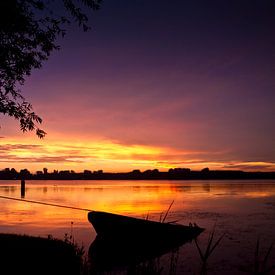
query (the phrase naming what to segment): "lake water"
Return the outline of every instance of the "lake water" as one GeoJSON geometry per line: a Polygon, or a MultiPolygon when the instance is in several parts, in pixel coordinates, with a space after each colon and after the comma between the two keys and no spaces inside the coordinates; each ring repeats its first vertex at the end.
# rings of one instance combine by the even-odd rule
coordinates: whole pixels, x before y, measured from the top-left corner
{"type": "MultiPolygon", "coordinates": [[[[115,213],[149,219],[159,221],[168,208],[172,201],[174,201],[166,220],[167,222],[176,220],[183,224],[195,223],[206,229],[198,238],[198,243],[201,249],[205,250],[210,233],[215,226],[214,241],[224,234],[223,238],[210,256],[208,262],[208,268],[209,274],[244,274],[253,270],[257,239],[260,239],[259,256],[259,261],[263,260],[269,247],[275,239],[275,180],[215,181],[171,181],[163,180],[161,181],[27,181],[25,199],[115,213]]],[[[64,239],[65,234],[72,235],[74,240],[80,245],[84,245],[86,252],[97,234],[87,219],[87,212],[76,210],[29,203],[0,198],[0,233],[16,233],[43,236],[51,235],[54,237],[64,239]]],[[[177,250],[162,256],[158,262],[158,267],[163,269],[162,274],[198,274],[202,265],[196,244],[192,242],[184,245],[177,250]]],[[[0,181],[0,196],[15,198],[20,198],[20,181],[0,181]]],[[[267,267],[275,264],[275,246],[268,258],[267,267]]]]}

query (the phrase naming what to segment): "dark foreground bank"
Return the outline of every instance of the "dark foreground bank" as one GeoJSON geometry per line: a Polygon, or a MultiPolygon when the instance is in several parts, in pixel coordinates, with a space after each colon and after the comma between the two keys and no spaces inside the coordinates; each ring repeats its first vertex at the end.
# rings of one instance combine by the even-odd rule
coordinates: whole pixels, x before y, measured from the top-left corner
{"type": "Polygon", "coordinates": [[[83,268],[81,249],[78,248],[73,244],[69,242],[50,238],[31,237],[31,236],[8,234],[0,234],[0,274],[7,274],[11,275],[16,274],[49,274],[53,275],[58,274],[75,275],[82,274],[83,268]]]}

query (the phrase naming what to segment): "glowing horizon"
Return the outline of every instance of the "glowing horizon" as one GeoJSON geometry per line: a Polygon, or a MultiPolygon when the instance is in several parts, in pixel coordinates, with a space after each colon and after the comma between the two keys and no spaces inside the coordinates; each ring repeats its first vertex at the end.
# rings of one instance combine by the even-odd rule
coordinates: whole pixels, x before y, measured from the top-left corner
{"type": "Polygon", "coordinates": [[[17,169],[27,168],[34,172],[46,167],[50,170],[101,170],[115,172],[154,169],[165,171],[170,168],[183,167],[198,170],[205,168],[253,171],[275,171],[275,91],[274,66],[275,62],[274,17],[269,6],[263,0],[248,9],[246,3],[220,3],[212,7],[203,1],[194,2],[176,1],[168,7],[166,1],[158,1],[158,9],[153,1],[127,1],[122,5],[117,5],[115,1],[105,0],[101,9],[91,16],[91,31],[84,33],[79,29],[69,27],[68,35],[58,41],[62,49],[53,54],[41,69],[33,71],[22,88],[23,96],[33,104],[36,113],[44,119],[41,128],[48,133],[44,140],[38,140],[34,133],[21,134],[17,122],[1,116],[0,141],[0,169],[12,166],[17,169]]]}
{"type": "Polygon", "coordinates": [[[44,168],[48,168],[49,172],[55,170],[73,170],[80,173],[84,170],[92,170],[90,171],[102,170],[106,172],[128,172],[135,169],[143,171],[150,169],[158,169],[161,171],[166,171],[171,168],[189,168],[193,170],[200,170],[207,167],[211,170],[233,170],[256,171],[275,171],[275,164],[271,162],[233,161],[220,161],[218,160],[225,152],[191,151],[176,150],[175,148],[140,145],[137,144],[133,145],[121,144],[114,141],[103,139],[87,140],[83,139],[73,143],[67,138],[63,137],[63,139],[45,138],[48,140],[38,140],[28,135],[28,138],[22,138],[20,143],[15,139],[11,139],[5,138],[0,141],[0,149],[1,153],[0,160],[0,165],[1,169],[8,168],[22,169],[26,168],[33,173],[40,171],[44,168]],[[204,160],[207,156],[208,161],[204,160]]]}

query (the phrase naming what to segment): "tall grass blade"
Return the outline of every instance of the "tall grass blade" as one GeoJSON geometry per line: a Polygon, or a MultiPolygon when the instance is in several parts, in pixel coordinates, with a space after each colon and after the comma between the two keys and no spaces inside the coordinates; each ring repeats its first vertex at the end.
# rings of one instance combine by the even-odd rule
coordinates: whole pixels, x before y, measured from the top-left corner
{"type": "Polygon", "coordinates": [[[164,217],[162,221],[162,223],[164,223],[169,212],[174,202],[174,200],[173,200],[170,205],[166,212],[164,217]]]}
{"type": "Polygon", "coordinates": [[[201,259],[202,263],[201,271],[200,274],[207,274],[207,263],[208,259],[215,249],[219,244],[225,235],[225,233],[217,239],[213,246],[213,242],[215,233],[215,225],[211,233],[209,234],[207,246],[205,250],[205,252],[203,252],[199,245],[197,241],[197,239],[195,239],[195,243],[201,259]]]}
{"type": "Polygon", "coordinates": [[[214,250],[219,244],[221,240],[222,240],[225,235],[225,232],[223,235],[222,234],[220,238],[219,238],[211,249],[209,253],[210,256],[214,250]]]}
{"type": "Polygon", "coordinates": [[[271,252],[273,248],[274,243],[271,243],[271,244],[264,258],[263,263],[263,268],[265,271],[267,263],[267,262],[271,252]]]}
{"type": "Polygon", "coordinates": [[[160,222],[162,222],[162,219],[163,211],[160,215],[159,223],[160,222]]]}
{"type": "Polygon", "coordinates": [[[210,235],[210,237],[208,241],[207,247],[205,253],[205,259],[207,259],[210,255],[210,251],[214,235],[214,232],[216,231],[213,230],[210,235]]]}
{"type": "Polygon", "coordinates": [[[255,253],[254,264],[254,273],[257,274],[259,273],[259,245],[260,241],[258,236],[257,240],[255,253]]]}
{"type": "Polygon", "coordinates": [[[195,243],[197,248],[202,261],[203,261],[204,257],[200,247],[199,246],[197,241],[197,237],[195,240],[195,243]]]}

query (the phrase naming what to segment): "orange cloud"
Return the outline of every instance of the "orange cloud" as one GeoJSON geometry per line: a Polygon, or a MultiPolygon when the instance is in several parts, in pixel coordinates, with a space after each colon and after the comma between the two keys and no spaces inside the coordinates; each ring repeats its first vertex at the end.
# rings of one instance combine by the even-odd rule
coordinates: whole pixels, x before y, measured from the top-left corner
{"type": "Polygon", "coordinates": [[[275,170],[275,163],[271,162],[230,161],[221,159],[225,152],[191,151],[177,150],[173,148],[165,147],[161,147],[137,144],[136,145],[122,144],[111,140],[101,139],[88,139],[82,138],[77,141],[64,137],[61,139],[52,137],[44,140],[29,140],[27,135],[19,143],[14,139],[1,139],[0,146],[0,162],[2,167],[13,167],[17,169],[27,168],[33,172],[40,170],[44,167],[51,169],[72,169],[76,171],[81,171],[84,169],[96,170],[101,169],[112,172],[128,171],[134,169],[139,169],[143,170],[156,168],[160,170],[166,170],[170,168],[181,167],[187,167],[194,170],[208,167],[211,169],[239,169],[255,171],[256,170],[268,171],[275,170]]]}

